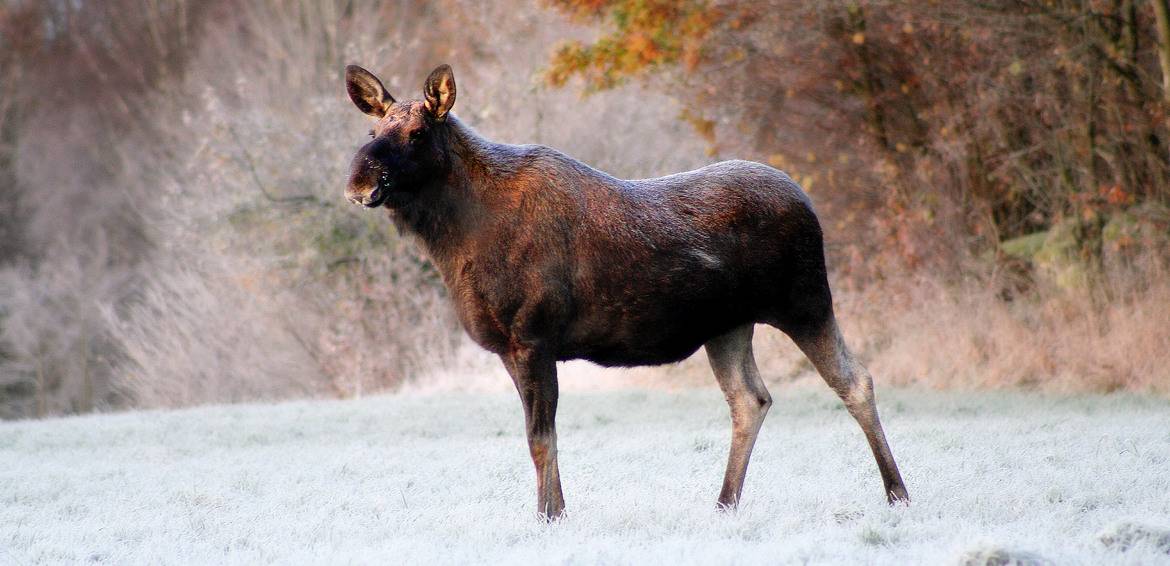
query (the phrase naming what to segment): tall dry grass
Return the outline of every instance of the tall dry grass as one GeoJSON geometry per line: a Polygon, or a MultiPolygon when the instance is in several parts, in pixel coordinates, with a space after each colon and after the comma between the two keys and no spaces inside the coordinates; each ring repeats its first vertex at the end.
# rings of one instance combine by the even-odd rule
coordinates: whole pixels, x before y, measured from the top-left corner
{"type": "Polygon", "coordinates": [[[876,377],[896,384],[919,384],[932,387],[989,388],[1022,387],[1064,392],[1079,391],[1113,392],[1118,390],[1170,394],[1170,329],[1170,279],[1164,266],[1155,263],[1141,273],[1111,274],[1096,290],[1044,288],[1010,301],[992,284],[969,282],[949,285],[927,278],[884,284],[847,297],[842,305],[848,334],[859,343],[876,377]]]}

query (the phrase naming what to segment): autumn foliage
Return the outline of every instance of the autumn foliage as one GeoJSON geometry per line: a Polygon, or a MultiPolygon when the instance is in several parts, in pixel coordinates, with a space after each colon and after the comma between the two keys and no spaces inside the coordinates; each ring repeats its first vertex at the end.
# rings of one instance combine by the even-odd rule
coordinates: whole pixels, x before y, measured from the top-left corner
{"type": "Polygon", "coordinates": [[[562,44],[555,53],[553,66],[548,70],[547,77],[550,83],[560,86],[576,74],[584,77],[588,88],[594,90],[614,87],[628,77],[646,70],[681,63],[689,70],[695,70],[701,59],[701,52],[707,35],[719,18],[719,12],[702,1],[688,0],[679,2],[658,0],[631,2],[612,2],[589,0],[578,2],[555,0],[550,3],[569,13],[573,19],[586,24],[604,18],[611,20],[616,28],[614,32],[589,44],[574,42],[562,44]]]}

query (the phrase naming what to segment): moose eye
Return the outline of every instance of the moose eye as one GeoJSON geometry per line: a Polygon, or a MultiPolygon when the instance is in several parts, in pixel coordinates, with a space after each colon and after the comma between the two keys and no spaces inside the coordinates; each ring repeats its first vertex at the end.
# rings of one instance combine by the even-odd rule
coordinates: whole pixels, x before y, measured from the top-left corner
{"type": "Polygon", "coordinates": [[[420,129],[412,131],[409,135],[409,139],[412,141],[417,141],[423,137],[424,131],[420,129]]]}
{"type": "Polygon", "coordinates": [[[375,136],[375,131],[372,129],[371,128],[368,132],[368,134],[370,138],[374,138],[375,136]]]}

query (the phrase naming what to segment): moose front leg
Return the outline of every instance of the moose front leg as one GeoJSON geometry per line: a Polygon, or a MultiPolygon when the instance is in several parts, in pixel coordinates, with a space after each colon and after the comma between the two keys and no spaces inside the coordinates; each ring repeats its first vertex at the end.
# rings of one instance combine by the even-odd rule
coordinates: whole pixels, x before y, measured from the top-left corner
{"type": "Polygon", "coordinates": [[[547,520],[553,520],[560,516],[564,508],[564,504],[557,461],[557,443],[555,427],[555,419],[558,397],[558,385],[554,358],[531,349],[522,349],[505,354],[502,359],[518,390],[524,407],[527,437],[531,455],[536,471],[538,512],[547,520]]]}

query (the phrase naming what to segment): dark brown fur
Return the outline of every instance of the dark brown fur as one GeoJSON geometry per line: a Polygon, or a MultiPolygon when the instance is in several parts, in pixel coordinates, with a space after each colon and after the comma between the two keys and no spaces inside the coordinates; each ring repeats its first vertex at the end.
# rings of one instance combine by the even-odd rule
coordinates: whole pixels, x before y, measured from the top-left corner
{"type": "Polygon", "coordinates": [[[606,366],[653,365],[681,361],[706,344],[716,374],[732,408],[733,446],[720,503],[731,507],[738,501],[751,447],[770,400],[751,358],[751,325],[772,324],[794,338],[863,426],[878,461],[890,501],[908,499],[878,422],[868,373],[849,354],[836,327],[825,267],[821,229],[809,199],[787,175],[766,165],[733,160],[665,177],[631,181],[616,179],[546,146],[493,144],[448,114],[456,91],[449,67],[442,66],[427,79],[424,101],[394,102],[374,76],[356,66],[347,70],[347,87],[358,108],[379,118],[372,140],[355,157],[346,194],[351,201],[368,206],[386,206],[399,229],[419,237],[450,290],[459,318],[474,341],[502,358],[524,401],[531,452],[537,469],[539,510],[551,518],[564,508],[555,456],[556,360],[586,359],[606,366]]]}

